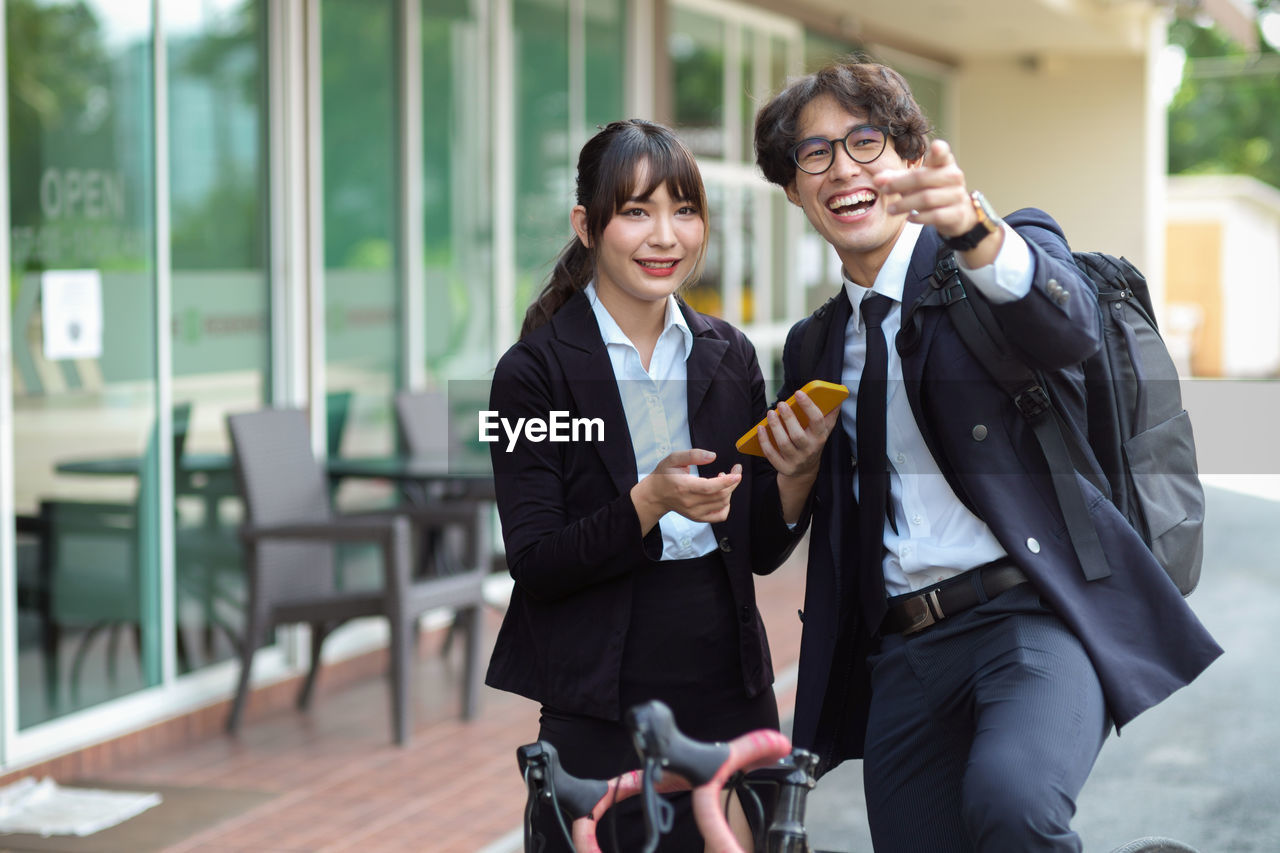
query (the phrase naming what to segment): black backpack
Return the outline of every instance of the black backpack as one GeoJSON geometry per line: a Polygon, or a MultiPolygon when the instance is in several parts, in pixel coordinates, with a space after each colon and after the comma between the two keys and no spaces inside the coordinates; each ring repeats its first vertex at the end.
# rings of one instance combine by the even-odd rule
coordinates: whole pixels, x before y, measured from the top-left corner
{"type": "MultiPolygon", "coordinates": [[[[1191,423],[1182,403],[1177,371],[1158,330],[1145,277],[1127,260],[1096,252],[1073,252],[1074,261],[1096,292],[1103,339],[1099,351],[1084,362],[1088,444],[1104,472],[1105,482],[1095,480],[1075,432],[1065,424],[1040,374],[1025,364],[1000,328],[986,300],[966,289],[952,253],[944,248],[939,253],[929,291],[904,313],[904,330],[914,312],[929,305],[944,307],[969,350],[1008,394],[1034,431],[1045,457],[1072,543],[1088,580],[1095,580],[1111,573],[1074,473],[1079,471],[1107,495],[1141,536],[1183,595],[1189,594],[1198,583],[1203,553],[1204,496],[1198,475],[1191,423]]],[[[801,343],[801,364],[813,369],[829,326],[831,300],[814,312],[801,343]]]]}

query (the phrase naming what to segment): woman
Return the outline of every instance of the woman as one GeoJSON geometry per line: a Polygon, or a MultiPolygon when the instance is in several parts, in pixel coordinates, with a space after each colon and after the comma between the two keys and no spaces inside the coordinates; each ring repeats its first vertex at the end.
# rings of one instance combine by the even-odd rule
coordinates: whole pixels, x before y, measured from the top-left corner
{"type": "MultiPolygon", "coordinates": [[[[733,442],[769,408],[752,344],[730,324],[695,312],[673,295],[696,276],[706,252],[708,217],[705,189],[692,154],[669,129],[643,120],[612,122],[583,146],[578,163],[577,202],[570,215],[575,236],[561,253],[547,285],[527,313],[520,337],[496,368],[490,406],[511,426],[526,418],[518,439],[492,444],[497,500],[514,591],[488,670],[487,683],[541,702],[540,737],[554,745],[570,774],[603,779],[639,765],[621,719],[630,706],[657,697],[673,708],[678,726],[695,738],[724,741],[752,729],[779,726],[768,646],[754,597],[752,573],[768,573],[786,558],[797,538],[783,521],[776,471],[763,458],[739,456],[733,442]],[[567,442],[527,425],[559,419],[567,442]]],[[[832,419],[814,418],[807,432],[786,412],[776,438],[789,469],[814,463],[832,419]]],[[[677,800],[677,827],[663,849],[702,849],[684,797],[677,800]]],[[[620,849],[632,849],[643,834],[634,799],[617,807],[620,849]]],[[[549,849],[560,849],[560,834],[544,822],[549,849]]],[[[607,846],[613,832],[606,823],[598,835],[607,846]]]]}

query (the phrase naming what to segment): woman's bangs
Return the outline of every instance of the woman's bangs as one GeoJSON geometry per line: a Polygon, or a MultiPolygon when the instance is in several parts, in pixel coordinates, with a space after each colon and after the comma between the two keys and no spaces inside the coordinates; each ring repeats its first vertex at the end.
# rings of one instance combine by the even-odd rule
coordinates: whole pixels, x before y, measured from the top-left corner
{"type": "Polygon", "coordinates": [[[686,152],[677,148],[664,146],[648,153],[646,159],[647,185],[639,197],[648,198],[663,184],[667,185],[669,194],[676,200],[693,202],[701,206],[703,202],[702,186],[699,172],[696,164],[686,152]]]}
{"type": "Polygon", "coordinates": [[[661,186],[665,184],[673,198],[703,205],[703,194],[700,173],[696,164],[688,153],[680,148],[671,146],[666,140],[648,136],[630,140],[633,144],[624,147],[628,150],[616,150],[613,156],[616,179],[613,195],[613,213],[620,211],[627,202],[633,199],[647,199],[661,186]]]}

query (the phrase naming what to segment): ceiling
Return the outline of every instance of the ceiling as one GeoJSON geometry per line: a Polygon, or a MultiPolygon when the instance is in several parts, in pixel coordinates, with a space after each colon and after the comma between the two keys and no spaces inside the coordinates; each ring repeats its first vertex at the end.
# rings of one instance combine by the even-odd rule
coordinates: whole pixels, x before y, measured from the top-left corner
{"type": "Polygon", "coordinates": [[[1152,14],[1168,14],[1175,0],[763,0],[757,4],[801,19],[806,26],[870,43],[902,48],[952,65],[966,58],[1066,54],[1141,54],[1152,14]]]}

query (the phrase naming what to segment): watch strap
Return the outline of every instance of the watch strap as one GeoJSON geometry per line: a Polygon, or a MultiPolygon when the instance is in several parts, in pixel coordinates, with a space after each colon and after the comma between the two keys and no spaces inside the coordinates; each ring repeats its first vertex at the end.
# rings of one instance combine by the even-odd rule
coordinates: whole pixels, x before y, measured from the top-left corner
{"type": "Polygon", "coordinates": [[[1002,222],[998,217],[994,215],[981,193],[975,190],[970,194],[970,198],[978,217],[978,222],[973,228],[961,235],[942,238],[943,244],[953,251],[967,251],[973,249],[985,238],[1001,228],[1002,222]]]}

